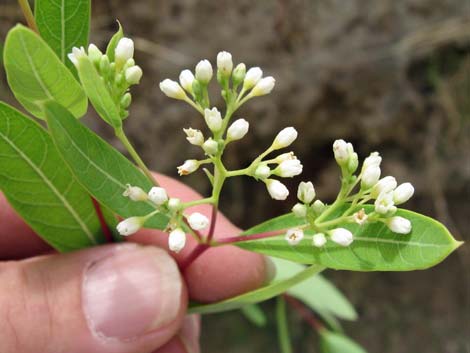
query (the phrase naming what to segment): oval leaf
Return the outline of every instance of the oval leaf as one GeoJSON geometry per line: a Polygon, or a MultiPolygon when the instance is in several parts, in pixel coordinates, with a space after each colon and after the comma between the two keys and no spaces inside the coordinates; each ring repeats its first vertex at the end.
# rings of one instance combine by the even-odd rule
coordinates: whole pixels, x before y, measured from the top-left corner
{"type": "MultiPolygon", "coordinates": [[[[55,102],[49,102],[45,107],[47,122],[55,144],[59,152],[72,171],[78,181],[102,204],[117,214],[125,218],[133,216],[142,216],[156,210],[150,203],[131,201],[122,195],[128,184],[140,187],[144,190],[149,190],[153,185],[141,171],[134,166],[131,162],[115,149],[78,121],[64,108],[55,102]]],[[[158,215],[147,221],[146,226],[154,228],[162,229],[166,226],[168,219],[162,215],[158,215]]]]}
{"type": "Polygon", "coordinates": [[[87,109],[87,99],[83,90],[72,74],[60,60],[48,45],[34,32],[21,25],[17,26],[8,32],[4,50],[4,62],[9,85],[15,96],[25,109],[38,118],[44,118],[43,104],[53,99],[68,109],[74,116],[78,118],[84,115],[87,109]]]}
{"type": "Polygon", "coordinates": [[[360,346],[349,338],[339,333],[333,332],[326,330],[320,330],[320,345],[322,353],[366,353],[366,351],[360,346]]]}
{"type": "Polygon", "coordinates": [[[0,188],[3,192],[12,206],[31,227],[41,237],[59,251],[69,251],[106,242],[102,235],[100,224],[89,195],[75,180],[58,153],[49,135],[41,126],[6,104],[0,103],[0,188]]]}
{"type": "Polygon", "coordinates": [[[68,58],[66,54],[70,53],[73,47],[87,46],[89,33],[90,19],[90,0],[35,0],[35,17],[37,26],[41,36],[49,45],[65,65],[70,69],[75,68],[68,58]]]}
{"type": "MultiPolygon", "coordinates": [[[[442,224],[426,216],[406,210],[400,209],[396,214],[410,220],[412,224],[412,233],[405,235],[393,233],[382,223],[367,224],[362,227],[356,224],[347,224],[339,226],[349,229],[354,235],[354,241],[349,247],[343,247],[330,241],[322,248],[313,247],[311,234],[306,236],[297,246],[290,246],[284,239],[283,235],[267,238],[237,243],[242,248],[272,256],[307,264],[319,264],[329,268],[359,271],[406,271],[429,268],[444,260],[449,254],[462,244],[456,241],[442,224]]],[[[268,221],[247,231],[243,234],[253,234],[281,230],[297,225],[301,222],[291,214],[289,214],[268,221]]],[[[366,205],[367,209],[374,206],[366,205]]]]}

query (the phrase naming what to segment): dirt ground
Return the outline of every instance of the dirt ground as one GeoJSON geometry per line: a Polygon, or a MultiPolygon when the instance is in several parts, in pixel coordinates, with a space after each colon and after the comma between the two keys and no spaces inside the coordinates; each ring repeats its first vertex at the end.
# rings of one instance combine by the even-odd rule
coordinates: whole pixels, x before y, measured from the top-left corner
{"type": "MultiPolygon", "coordinates": [[[[302,179],[313,180],[321,200],[332,200],[338,185],[338,176],[331,151],[333,139],[342,138],[352,141],[361,157],[379,149],[384,158],[384,172],[415,185],[417,194],[407,207],[437,218],[448,226],[457,238],[469,240],[470,217],[470,0],[324,0],[230,1],[189,0],[167,1],[144,0],[124,1],[101,0],[94,2],[92,40],[103,47],[115,28],[115,19],[119,19],[127,33],[136,39],[136,60],[144,69],[143,83],[133,90],[134,104],[125,128],[151,168],[176,176],[176,166],[188,156],[198,157],[198,151],[187,143],[182,132],[183,127],[203,128],[204,124],[193,111],[179,102],[167,99],[158,89],[158,82],[168,77],[175,79],[183,68],[193,68],[198,59],[207,58],[213,62],[218,51],[229,50],[237,61],[243,61],[249,66],[259,66],[268,74],[276,77],[276,87],[272,94],[246,105],[238,115],[250,121],[250,132],[244,143],[235,144],[227,151],[228,165],[245,166],[267,145],[282,127],[293,125],[301,132],[293,148],[306,167],[302,179]]],[[[470,353],[470,247],[465,245],[442,264],[430,270],[405,273],[357,273],[328,271],[327,275],[346,293],[361,314],[358,322],[345,324],[346,331],[372,353],[470,353]]],[[[205,317],[203,339],[204,352],[276,352],[275,328],[272,324],[265,330],[255,329],[238,313],[205,317]]],[[[227,185],[222,209],[240,226],[246,227],[288,210],[293,202],[273,203],[265,192],[254,192],[253,181],[241,179],[227,185]]],[[[293,315],[292,324],[297,352],[315,352],[315,335],[293,315]]],[[[4,38],[7,29],[22,18],[13,0],[0,0],[0,39],[4,38]]],[[[193,175],[184,179],[201,192],[207,192],[208,186],[203,175],[193,175]]],[[[91,116],[87,122],[113,142],[111,131],[91,116]]],[[[0,99],[11,101],[3,77],[0,81],[0,99]]],[[[269,313],[273,307],[268,303],[263,306],[269,313]]],[[[300,179],[294,179],[289,186],[294,187],[300,179]]]]}

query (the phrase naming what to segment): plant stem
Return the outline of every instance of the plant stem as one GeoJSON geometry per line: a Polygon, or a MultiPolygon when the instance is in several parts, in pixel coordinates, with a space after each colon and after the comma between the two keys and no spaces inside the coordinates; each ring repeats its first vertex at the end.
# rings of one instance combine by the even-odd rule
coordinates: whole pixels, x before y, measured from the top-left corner
{"type": "Polygon", "coordinates": [[[39,33],[35,20],[33,13],[29,4],[28,0],[18,0],[18,2],[28,25],[32,30],[39,34],[39,33]]]}
{"type": "Polygon", "coordinates": [[[128,139],[122,127],[115,129],[115,133],[116,135],[134,160],[139,167],[148,178],[155,186],[159,186],[159,184],[153,175],[147,167],[134,148],[128,139]]]}
{"type": "Polygon", "coordinates": [[[310,326],[318,331],[322,330],[324,328],[323,324],[318,321],[312,311],[311,311],[304,305],[299,301],[290,295],[284,294],[284,297],[289,304],[293,307],[310,326]]]}
{"type": "Polygon", "coordinates": [[[276,317],[278,332],[278,338],[280,347],[282,353],[292,353],[291,339],[289,334],[287,318],[286,311],[286,305],[283,295],[277,297],[276,306],[276,317]]]}
{"type": "Polygon", "coordinates": [[[246,241],[262,239],[272,237],[278,236],[285,233],[287,229],[282,229],[282,230],[260,233],[248,235],[242,235],[230,237],[219,239],[211,244],[213,246],[218,246],[237,243],[246,241]]]}

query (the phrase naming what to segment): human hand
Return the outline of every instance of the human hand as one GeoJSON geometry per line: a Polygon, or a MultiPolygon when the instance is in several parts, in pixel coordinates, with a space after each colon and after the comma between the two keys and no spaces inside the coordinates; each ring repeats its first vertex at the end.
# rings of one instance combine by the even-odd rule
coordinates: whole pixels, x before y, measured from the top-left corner
{"type": "MultiPolygon", "coordinates": [[[[0,353],[58,352],[79,353],[125,353],[130,352],[179,353],[199,352],[199,317],[186,314],[188,298],[205,303],[220,300],[260,287],[270,276],[272,272],[262,256],[231,246],[209,249],[181,273],[178,266],[197,244],[190,238],[183,252],[171,257],[163,249],[167,249],[167,236],[156,230],[143,230],[128,239],[132,242],[102,246],[66,254],[56,254],[27,227],[6,202],[4,196],[0,193],[0,261],[0,311],[0,353]]],[[[184,202],[199,197],[192,189],[170,178],[159,175],[159,180],[172,196],[181,198],[184,202]]],[[[214,233],[223,236],[235,235],[239,230],[220,214],[214,233]]],[[[209,217],[210,209],[206,205],[193,208],[209,217]]]]}

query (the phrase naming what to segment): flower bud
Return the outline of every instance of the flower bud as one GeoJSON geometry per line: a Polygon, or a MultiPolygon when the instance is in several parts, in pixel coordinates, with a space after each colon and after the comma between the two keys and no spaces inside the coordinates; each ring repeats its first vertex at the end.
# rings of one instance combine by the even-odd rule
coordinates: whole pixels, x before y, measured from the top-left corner
{"type": "Polygon", "coordinates": [[[354,152],[352,144],[348,143],[345,141],[341,139],[335,141],[333,145],[333,149],[336,161],[341,166],[343,166],[347,164],[350,158],[350,157],[354,152]]]}
{"type": "Polygon", "coordinates": [[[87,56],[84,47],[76,48],[78,47],[73,47],[72,50],[72,52],[68,54],[68,57],[75,67],[77,67],[79,62],[79,59],[86,58],[87,56]]]}
{"type": "Polygon", "coordinates": [[[127,60],[132,58],[134,54],[134,44],[133,40],[125,37],[124,37],[119,40],[119,41],[115,49],[115,61],[118,67],[125,64],[127,60]]]}
{"type": "Polygon", "coordinates": [[[88,56],[92,62],[96,65],[98,65],[101,58],[103,54],[95,44],[90,44],[88,47],[88,56]]]}
{"type": "Polygon", "coordinates": [[[211,65],[209,61],[207,60],[202,60],[196,65],[195,72],[195,76],[198,81],[202,84],[204,85],[208,84],[211,79],[213,74],[213,70],[211,65]]]}
{"type": "Polygon", "coordinates": [[[288,229],[285,235],[285,240],[291,245],[297,245],[304,237],[304,233],[302,229],[297,228],[288,229]]]}
{"type": "Polygon", "coordinates": [[[191,93],[193,92],[193,83],[195,79],[194,75],[193,74],[190,70],[186,69],[181,72],[179,78],[180,85],[188,92],[191,93]]]}
{"type": "Polygon", "coordinates": [[[123,109],[127,109],[130,105],[132,101],[132,97],[130,93],[131,92],[128,92],[124,94],[120,101],[120,107],[123,109]]]}
{"type": "Polygon", "coordinates": [[[286,186],[277,180],[273,179],[268,179],[264,182],[266,183],[267,189],[271,197],[276,200],[284,200],[288,197],[289,193],[289,192],[286,186]]]}
{"type": "Polygon", "coordinates": [[[168,208],[172,211],[178,211],[180,209],[181,205],[181,200],[178,198],[170,198],[168,201],[168,208]]]}
{"type": "Polygon", "coordinates": [[[218,53],[217,58],[217,67],[221,74],[226,77],[230,76],[231,72],[232,72],[233,66],[232,55],[225,51],[223,51],[218,53]]]}
{"type": "Polygon", "coordinates": [[[180,252],[184,247],[186,243],[186,235],[184,231],[180,228],[178,228],[169,233],[168,244],[170,250],[176,253],[180,252]]]}
{"type": "Polygon", "coordinates": [[[267,178],[271,175],[271,171],[268,165],[264,164],[262,164],[258,166],[254,174],[256,178],[263,179],[267,178]]]}
{"type": "Polygon", "coordinates": [[[191,214],[188,218],[188,222],[190,226],[193,230],[202,230],[208,227],[209,223],[209,219],[204,215],[200,213],[196,212],[191,214]]]}
{"type": "Polygon", "coordinates": [[[244,63],[239,63],[235,68],[232,75],[232,80],[233,84],[235,87],[239,85],[244,80],[246,72],[246,67],[244,63]]]}
{"type": "Polygon", "coordinates": [[[306,217],[307,213],[307,206],[303,204],[299,203],[298,203],[293,206],[292,211],[296,217],[301,218],[302,218],[306,217]]]}
{"type": "Polygon", "coordinates": [[[402,184],[401,184],[394,190],[393,195],[394,203],[397,205],[402,204],[406,202],[413,196],[414,192],[414,188],[412,184],[410,183],[404,183],[402,184]]]}
{"type": "Polygon", "coordinates": [[[159,86],[162,92],[167,96],[171,98],[182,100],[186,99],[186,94],[180,85],[175,81],[168,79],[163,80],[165,81],[160,82],[159,86]]]}
{"type": "Polygon", "coordinates": [[[222,127],[222,120],[221,115],[217,108],[215,107],[211,109],[206,108],[204,111],[204,116],[206,123],[211,131],[215,132],[219,131],[222,127]]]}
{"type": "Polygon", "coordinates": [[[263,73],[261,69],[258,67],[254,67],[249,69],[246,73],[244,80],[243,89],[247,90],[255,86],[259,81],[262,77],[263,73]]]}
{"type": "Polygon", "coordinates": [[[362,170],[363,173],[367,168],[375,166],[375,167],[379,167],[381,163],[382,159],[379,154],[378,152],[373,152],[364,160],[362,170]]]}
{"type": "Polygon", "coordinates": [[[238,119],[229,126],[227,133],[227,140],[229,141],[233,141],[242,139],[247,133],[249,128],[249,122],[244,119],[238,119]]]}
{"type": "Polygon", "coordinates": [[[129,218],[124,220],[119,223],[116,228],[120,235],[127,236],[135,233],[142,228],[143,225],[145,221],[145,217],[131,217],[129,218]]]}
{"type": "Polygon", "coordinates": [[[388,227],[392,232],[402,234],[407,234],[411,232],[412,228],[411,222],[407,219],[399,216],[395,216],[388,219],[387,219],[386,223],[388,227]]]}
{"type": "Polygon", "coordinates": [[[286,152],[288,153],[284,153],[278,156],[274,159],[274,162],[279,164],[287,160],[292,160],[297,159],[297,158],[294,153],[295,152],[286,152]]]}
{"type": "Polygon", "coordinates": [[[123,68],[123,70],[126,70],[131,67],[135,66],[135,61],[132,57],[131,59],[128,59],[125,64],[123,68]]]}
{"type": "Polygon", "coordinates": [[[204,137],[201,131],[195,129],[189,128],[187,129],[183,129],[187,137],[186,138],[190,143],[197,146],[201,146],[204,142],[204,137]]]}
{"type": "Polygon", "coordinates": [[[350,155],[347,166],[348,170],[349,173],[352,174],[357,170],[359,164],[358,157],[357,153],[353,152],[350,155]]]}
{"type": "Polygon", "coordinates": [[[207,155],[213,155],[217,154],[218,150],[218,143],[214,140],[211,138],[210,138],[206,140],[202,146],[202,147],[204,151],[207,155]]]}
{"type": "Polygon", "coordinates": [[[312,208],[313,210],[316,215],[320,215],[325,209],[326,206],[325,205],[321,200],[317,200],[313,203],[312,208]]]}
{"type": "Polygon", "coordinates": [[[383,192],[381,193],[380,193],[376,200],[374,204],[375,208],[375,212],[376,212],[383,215],[396,211],[396,207],[394,206],[393,197],[393,193],[391,192],[383,192]]]}
{"type": "Polygon", "coordinates": [[[314,199],[316,195],[314,187],[312,183],[313,182],[300,182],[298,187],[297,196],[300,201],[306,204],[310,204],[314,199]]]}
{"type": "Polygon", "coordinates": [[[313,235],[312,240],[312,244],[316,247],[322,247],[326,244],[327,240],[324,233],[317,233],[313,235]]]}
{"type": "Polygon", "coordinates": [[[168,197],[167,193],[165,189],[161,187],[152,187],[148,194],[148,196],[151,202],[159,206],[163,204],[168,201],[168,197]]]}
{"type": "Polygon", "coordinates": [[[270,77],[261,78],[252,90],[251,93],[252,96],[261,96],[269,94],[271,92],[275,85],[275,80],[273,77],[269,76],[270,77]]]}
{"type": "MultiPolygon", "coordinates": [[[[105,77],[105,76],[109,75],[108,74],[111,70],[111,64],[107,55],[103,55],[100,60],[99,63],[99,70],[101,75],[105,77]]],[[[114,66],[114,63],[113,64],[114,66]]],[[[114,73],[113,74],[114,76],[114,73]]]]}
{"type": "Polygon", "coordinates": [[[181,176],[190,174],[197,170],[199,167],[199,163],[197,160],[191,159],[193,160],[186,160],[183,164],[183,165],[177,167],[178,173],[181,176]]]}
{"type": "Polygon", "coordinates": [[[138,66],[136,65],[126,69],[125,74],[125,78],[128,84],[133,85],[138,84],[143,74],[142,69],[138,66]]]}
{"type": "Polygon", "coordinates": [[[298,134],[294,127],[287,127],[280,131],[274,140],[272,147],[275,149],[279,149],[284,148],[290,145],[297,138],[298,134]]]}
{"type": "Polygon", "coordinates": [[[363,167],[362,176],[361,187],[364,191],[374,186],[378,181],[380,177],[381,173],[380,167],[376,165],[371,165],[364,169],[363,167]]]}
{"type": "Polygon", "coordinates": [[[330,231],[331,240],[336,243],[340,245],[345,247],[350,245],[353,241],[353,234],[348,230],[344,228],[337,228],[330,231]]]}
{"type": "Polygon", "coordinates": [[[287,160],[281,163],[275,170],[275,174],[282,177],[293,177],[298,175],[302,173],[303,166],[302,165],[299,159],[294,159],[292,160],[287,160]]]}
{"type": "Polygon", "coordinates": [[[396,188],[397,184],[396,179],[392,176],[387,176],[381,179],[376,183],[371,191],[371,195],[374,199],[378,197],[381,193],[386,193],[390,192],[396,188]]]}
{"type": "Polygon", "coordinates": [[[148,199],[148,195],[141,188],[136,186],[132,186],[129,184],[126,185],[126,190],[124,191],[122,195],[126,197],[128,197],[133,201],[144,201],[148,199]]]}

